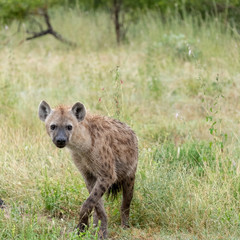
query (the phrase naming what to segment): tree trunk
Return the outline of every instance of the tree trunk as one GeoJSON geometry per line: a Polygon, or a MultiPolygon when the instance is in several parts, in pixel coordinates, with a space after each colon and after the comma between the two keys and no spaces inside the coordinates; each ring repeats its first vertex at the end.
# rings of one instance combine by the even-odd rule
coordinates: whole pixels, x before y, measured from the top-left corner
{"type": "Polygon", "coordinates": [[[120,44],[122,35],[122,24],[120,22],[120,14],[122,2],[122,0],[113,0],[113,14],[115,30],[116,35],[117,43],[120,44]]]}

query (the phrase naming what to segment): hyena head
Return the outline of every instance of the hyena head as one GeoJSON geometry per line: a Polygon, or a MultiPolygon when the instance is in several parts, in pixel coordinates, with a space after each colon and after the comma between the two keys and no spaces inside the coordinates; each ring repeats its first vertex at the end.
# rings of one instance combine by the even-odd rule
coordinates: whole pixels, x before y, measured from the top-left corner
{"type": "Polygon", "coordinates": [[[55,109],[51,109],[47,102],[43,101],[39,104],[39,108],[38,112],[40,120],[41,120],[45,123],[47,131],[53,142],[58,148],[62,148],[66,146],[69,142],[71,138],[74,133],[74,128],[76,128],[77,127],[79,122],[83,120],[86,114],[86,112],[85,108],[83,104],[79,102],[75,103],[72,107],[66,107],[62,106],[58,107],[55,109]]]}

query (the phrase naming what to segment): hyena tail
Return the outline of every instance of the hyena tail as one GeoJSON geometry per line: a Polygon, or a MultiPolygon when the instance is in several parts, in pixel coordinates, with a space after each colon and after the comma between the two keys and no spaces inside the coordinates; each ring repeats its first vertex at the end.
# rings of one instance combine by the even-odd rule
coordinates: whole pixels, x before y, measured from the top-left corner
{"type": "Polygon", "coordinates": [[[118,194],[122,189],[123,182],[115,182],[115,183],[111,185],[106,194],[108,199],[110,196],[112,199],[116,199],[118,194]]]}

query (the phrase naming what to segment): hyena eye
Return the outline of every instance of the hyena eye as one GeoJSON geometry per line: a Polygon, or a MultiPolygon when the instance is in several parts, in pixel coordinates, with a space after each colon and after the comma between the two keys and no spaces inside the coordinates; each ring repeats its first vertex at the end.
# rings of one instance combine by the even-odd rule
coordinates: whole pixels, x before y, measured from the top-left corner
{"type": "Polygon", "coordinates": [[[72,130],[72,126],[71,125],[67,125],[67,128],[70,132],[72,130]]]}
{"type": "Polygon", "coordinates": [[[57,126],[55,124],[51,124],[53,125],[50,125],[50,129],[53,130],[55,130],[57,126]]]}

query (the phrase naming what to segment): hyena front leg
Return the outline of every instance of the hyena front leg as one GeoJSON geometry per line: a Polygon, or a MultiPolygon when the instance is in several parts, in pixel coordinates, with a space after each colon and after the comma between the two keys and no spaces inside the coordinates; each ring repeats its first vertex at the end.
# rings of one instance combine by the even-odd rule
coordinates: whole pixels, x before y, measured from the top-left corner
{"type": "Polygon", "coordinates": [[[98,232],[99,237],[104,239],[107,238],[107,220],[107,214],[106,214],[102,198],[100,198],[100,199],[95,207],[95,210],[94,215],[96,215],[94,219],[93,220],[94,226],[97,226],[98,224],[99,219],[101,222],[99,233],[98,232]]]}
{"type": "MultiPolygon", "coordinates": [[[[88,224],[88,220],[89,216],[95,206],[97,214],[98,215],[102,213],[104,208],[102,203],[101,200],[100,200],[103,195],[112,183],[113,182],[108,179],[98,178],[91,192],[89,197],[87,199],[83,204],[80,211],[80,220],[78,226],[78,227],[80,231],[84,231],[85,226],[89,225],[88,224]]],[[[107,228],[107,220],[104,224],[104,221],[101,225],[102,230],[103,228],[103,237],[106,238],[107,232],[106,234],[107,228]]]]}
{"type": "Polygon", "coordinates": [[[124,180],[123,183],[123,198],[121,208],[121,223],[122,227],[129,227],[129,221],[130,205],[132,200],[133,194],[134,184],[135,176],[131,177],[129,177],[124,180]]]}
{"type": "MultiPolygon", "coordinates": [[[[105,237],[107,237],[107,214],[106,214],[102,198],[100,198],[95,207],[93,217],[93,224],[94,226],[98,226],[99,219],[101,222],[101,223],[99,235],[105,237]]],[[[89,173],[85,173],[84,176],[85,182],[90,195],[96,182],[96,177],[89,173]]]]}

